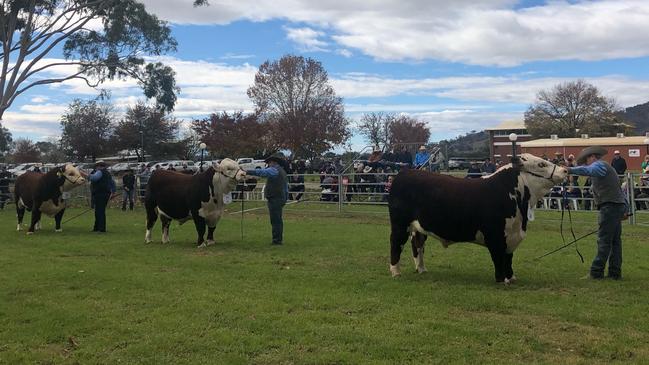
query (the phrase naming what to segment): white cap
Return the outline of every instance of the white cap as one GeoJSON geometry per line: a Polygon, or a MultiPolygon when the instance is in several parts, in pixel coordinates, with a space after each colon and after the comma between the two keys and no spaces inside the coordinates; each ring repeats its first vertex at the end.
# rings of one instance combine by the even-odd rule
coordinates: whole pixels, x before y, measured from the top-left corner
{"type": "Polygon", "coordinates": [[[614,153],[615,154],[620,154],[620,151],[619,150],[615,150],[614,153]]]}

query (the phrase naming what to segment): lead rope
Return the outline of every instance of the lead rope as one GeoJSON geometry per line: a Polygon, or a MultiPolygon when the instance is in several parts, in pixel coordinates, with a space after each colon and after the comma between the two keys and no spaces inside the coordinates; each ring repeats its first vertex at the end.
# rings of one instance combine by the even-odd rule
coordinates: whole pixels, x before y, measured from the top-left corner
{"type": "MultiPolygon", "coordinates": [[[[562,241],[564,245],[563,247],[567,247],[563,231],[564,214],[566,209],[566,207],[569,202],[567,197],[566,182],[564,182],[562,188],[561,211],[560,233],[561,235],[562,241]]],[[[584,259],[578,248],[577,239],[574,232],[570,208],[568,205],[568,213],[570,226],[570,230],[573,240],[571,244],[574,243],[576,251],[582,263],[584,263],[584,259]]]]}

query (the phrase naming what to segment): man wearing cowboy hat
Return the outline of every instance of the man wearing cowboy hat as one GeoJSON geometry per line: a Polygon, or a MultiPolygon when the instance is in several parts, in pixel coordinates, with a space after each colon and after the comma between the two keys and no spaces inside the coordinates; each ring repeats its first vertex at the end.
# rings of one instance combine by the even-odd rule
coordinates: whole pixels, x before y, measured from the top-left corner
{"type": "Polygon", "coordinates": [[[269,167],[262,169],[255,169],[247,170],[245,174],[268,178],[264,191],[265,196],[269,212],[272,229],[272,245],[281,245],[283,241],[283,227],[282,210],[287,201],[288,193],[287,165],[286,161],[281,153],[277,153],[264,160],[269,167]]]}
{"type": "Polygon", "coordinates": [[[97,161],[94,172],[90,174],[89,179],[91,183],[91,188],[92,198],[94,202],[95,220],[93,232],[106,232],[106,207],[111,196],[116,190],[115,183],[107,169],[107,164],[103,161],[97,161]]]}
{"type": "Polygon", "coordinates": [[[414,162],[415,168],[419,169],[422,166],[427,162],[430,156],[429,155],[426,151],[426,147],[422,145],[423,146],[420,146],[415,158],[414,162]]]}
{"type": "Polygon", "coordinates": [[[567,168],[570,174],[586,176],[590,176],[592,183],[591,190],[593,194],[595,204],[599,209],[599,215],[598,219],[599,229],[597,242],[598,246],[597,254],[590,267],[590,279],[600,279],[604,277],[604,270],[608,260],[608,277],[617,280],[621,279],[622,251],[621,233],[622,229],[621,221],[626,218],[627,207],[624,194],[621,189],[617,173],[613,167],[601,158],[607,154],[607,150],[600,146],[591,146],[582,150],[577,158],[577,163],[582,166],[567,168]]]}

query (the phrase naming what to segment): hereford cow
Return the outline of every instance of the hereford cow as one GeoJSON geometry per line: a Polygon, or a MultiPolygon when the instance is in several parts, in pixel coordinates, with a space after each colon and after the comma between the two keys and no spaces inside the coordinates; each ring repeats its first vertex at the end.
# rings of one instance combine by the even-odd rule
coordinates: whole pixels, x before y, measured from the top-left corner
{"type": "Polygon", "coordinates": [[[244,178],[246,174],[234,160],[224,159],[221,163],[193,176],[172,171],[162,170],[156,170],[148,181],[145,199],[147,215],[145,242],[151,243],[151,231],[159,214],[162,224],[162,243],[169,243],[169,227],[172,220],[178,220],[181,224],[192,218],[198,234],[197,245],[203,247],[214,243],[213,234],[217,223],[223,214],[224,206],[224,196],[236,188],[236,183],[244,178]],[[208,229],[207,242],[203,241],[207,224],[208,229]]]}
{"type": "Polygon", "coordinates": [[[389,209],[391,225],[391,261],[390,270],[393,276],[400,275],[400,257],[404,244],[412,235],[412,250],[416,268],[419,273],[426,271],[423,260],[424,244],[427,235],[438,238],[444,247],[456,242],[472,242],[488,247],[494,265],[496,281],[508,284],[515,280],[512,265],[513,252],[525,236],[528,220],[536,203],[553,185],[561,183],[568,174],[567,170],[530,154],[523,154],[511,164],[502,167],[496,173],[481,179],[464,179],[417,170],[406,170],[399,173],[394,180],[389,197],[389,209]]]}
{"type": "Polygon", "coordinates": [[[18,223],[17,230],[20,230],[24,215],[26,210],[31,211],[31,223],[29,228],[27,234],[33,234],[35,230],[40,228],[41,212],[55,219],[55,228],[56,232],[61,232],[61,222],[65,209],[65,204],[62,198],[62,193],[69,191],[85,183],[85,179],[77,168],[70,164],[57,167],[44,174],[39,172],[27,172],[18,177],[15,182],[14,195],[17,213],[18,223]]]}

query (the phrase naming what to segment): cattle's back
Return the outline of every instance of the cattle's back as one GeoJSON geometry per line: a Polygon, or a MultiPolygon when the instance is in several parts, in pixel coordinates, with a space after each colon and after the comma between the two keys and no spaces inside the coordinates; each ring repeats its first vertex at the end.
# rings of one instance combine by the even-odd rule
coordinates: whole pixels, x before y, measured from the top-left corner
{"type": "Polygon", "coordinates": [[[18,200],[22,199],[24,205],[31,208],[35,196],[44,174],[37,172],[28,171],[21,175],[16,179],[14,187],[14,191],[15,201],[18,202],[18,200]]]}

